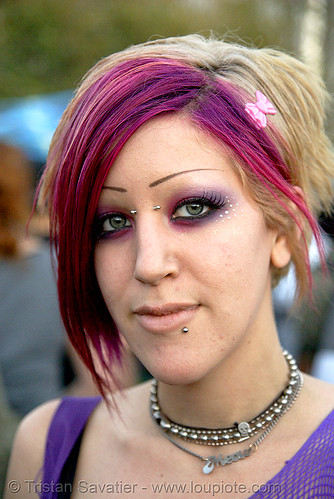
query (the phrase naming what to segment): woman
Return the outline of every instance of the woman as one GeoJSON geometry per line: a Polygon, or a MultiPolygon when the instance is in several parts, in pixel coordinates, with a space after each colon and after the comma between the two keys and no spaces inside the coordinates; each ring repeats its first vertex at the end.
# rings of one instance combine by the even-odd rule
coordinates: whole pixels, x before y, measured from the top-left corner
{"type": "Polygon", "coordinates": [[[321,211],[330,209],[332,197],[333,157],[323,127],[323,105],[327,95],[320,81],[303,64],[277,51],[246,48],[195,35],[146,43],[103,59],[87,74],[62,119],[54,137],[39,195],[50,211],[51,233],[58,261],[58,288],[62,315],[70,339],[94,377],[104,398],[52,401],[29,416],[18,431],[9,472],[9,487],[14,483],[16,498],[39,492],[44,497],[109,497],[110,493],[133,497],[207,496],[234,492],[232,497],[328,497],[334,493],[333,386],[302,375],[291,356],[281,350],[273,315],[271,289],[294,263],[301,298],[310,285],[307,245],[313,233],[321,249],[321,239],[315,217],[321,211]],[[109,397],[112,367],[122,359],[118,332],[122,333],[135,354],[157,381],[144,383],[109,397]]]}

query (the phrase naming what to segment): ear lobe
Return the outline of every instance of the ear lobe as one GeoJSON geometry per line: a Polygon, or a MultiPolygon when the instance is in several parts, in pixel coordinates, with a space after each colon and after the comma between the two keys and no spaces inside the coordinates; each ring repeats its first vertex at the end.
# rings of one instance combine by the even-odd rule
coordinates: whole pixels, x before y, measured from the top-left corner
{"type": "Polygon", "coordinates": [[[277,235],[271,253],[271,262],[273,266],[279,269],[283,268],[288,265],[291,259],[291,252],[286,235],[280,234],[282,235],[277,235]]]}
{"type": "MultiPolygon", "coordinates": [[[[282,232],[278,232],[276,236],[272,249],[271,256],[271,262],[273,266],[279,269],[283,268],[288,265],[291,259],[292,253],[290,243],[291,245],[291,240],[282,232]]],[[[289,205],[292,211],[296,216],[294,229],[296,238],[296,242],[300,240],[301,236],[301,232],[302,228],[297,223],[302,223],[298,218],[297,207],[290,202],[289,205]]],[[[305,198],[303,191],[299,186],[294,186],[293,188],[297,196],[304,202],[305,198]]],[[[292,237],[292,242],[294,239],[292,237]]]]}

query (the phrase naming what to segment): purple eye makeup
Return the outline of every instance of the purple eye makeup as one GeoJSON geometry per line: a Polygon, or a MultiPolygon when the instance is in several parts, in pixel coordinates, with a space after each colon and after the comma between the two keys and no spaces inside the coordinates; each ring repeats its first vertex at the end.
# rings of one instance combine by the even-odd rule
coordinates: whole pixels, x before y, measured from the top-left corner
{"type": "MultiPolygon", "coordinates": [[[[188,190],[189,194],[174,196],[170,201],[162,202],[158,205],[154,205],[152,209],[161,215],[167,216],[173,225],[186,225],[189,227],[207,220],[209,222],[214,216],[216,221],[228,219],[236,215],[236,210],[239,203],[235,201],[233,195],[223,193],[213,189],[208,189],[202,190],[194,189],[188,190]]],[[[96,240],[119,237],[128,233],[130,229],[134,227],[137,219],[145,212],[142,209],[134,210],[133,205],[128,208],[121,211],[117,211],[116,207],[112,209],[102,209],[97,213],[94,225],[94,236],[96,240]]]]}
{"type": "Polygon", "coordinates": [[[189,222],[203,219],[212,215],[217,211],[222,209],[226,204],[226,197],[219,193],[212,191],[208,192],[206,191],[199,195],[195,195],[184,199],[176,205],[171,215],[171,221],[184,221],[189,222]]]}
{"type": "Polygon", "coordinates": [[[239,205],[239,203],[238,202],[234,202],[228,197],[226,197],[226,203],[224,207],[223,213],[220,213],[219,216],[216,221],[218,221],[228,219],[228,220],[236,216],[237,209],[239,205]]]}

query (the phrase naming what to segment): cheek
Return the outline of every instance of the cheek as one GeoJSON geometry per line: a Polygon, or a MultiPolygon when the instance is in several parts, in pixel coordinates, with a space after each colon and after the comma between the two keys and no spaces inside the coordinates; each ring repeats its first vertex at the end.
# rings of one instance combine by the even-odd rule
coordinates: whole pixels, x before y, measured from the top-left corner
{"type": "MultiPolygon", "coordinates": [[[[260,221],[246,218],[240,223],[234,224],[232,219],[228,220],[218,217],[210,230],[198,240],[196,256],[199,272],[203,279],[214,286],[219,287],[219,283],[223,283],[226,288],[237,284],[244,287],[249,287],[252,279],[258,278],[267,279],[270,271],[271,236],[260,221]]],[[[240,222],[243,215],[242,211],[236,214],[240,222]]]]}
{"type": "Polygon", "coordinates": [[[102,243],[96,247],[94,255],[94,262],[96,277],[101,291],[104,298],[107,303],[111,302],[119,296],[121,290],[125,285],[129,271],[127,262],[125,258],[116,257],[110,249],[108,243],[102,243]]]}

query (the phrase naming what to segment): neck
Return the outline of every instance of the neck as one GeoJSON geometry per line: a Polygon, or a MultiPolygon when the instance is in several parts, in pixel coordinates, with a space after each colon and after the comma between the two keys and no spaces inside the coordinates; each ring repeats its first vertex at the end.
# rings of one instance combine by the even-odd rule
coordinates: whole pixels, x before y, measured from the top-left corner
{"type": "Polygon", "coordinates": [[[216,369],[197,382],[186,385],[171,386],[163,383],[159,383],[159,396],[161,409],[169,418],[181,424],[200,427],[215,428],[232,426],[236,422],[251,420],[269,406],[288,383],[288,367],[276,334],[267,345],[262,344],[256,348],[250,344],[243,345],[230,354],[216,369]]]}

